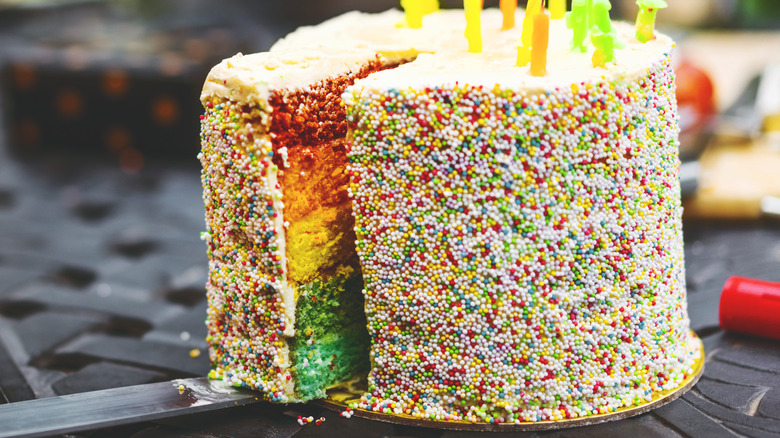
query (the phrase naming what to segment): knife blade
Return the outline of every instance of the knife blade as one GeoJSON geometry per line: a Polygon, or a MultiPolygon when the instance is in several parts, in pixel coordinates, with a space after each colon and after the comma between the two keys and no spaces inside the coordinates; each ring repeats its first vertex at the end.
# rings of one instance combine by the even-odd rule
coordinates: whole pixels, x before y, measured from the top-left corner
{"type": "Polygon", "coordinates": [[[222,382],[200,377],[109,389],[4,404],[0,404],[0,438],[11,437],[35,437],[109,427],[132,423],[255,403],[262,400],[258,393],[229,386],[222,382]]]}

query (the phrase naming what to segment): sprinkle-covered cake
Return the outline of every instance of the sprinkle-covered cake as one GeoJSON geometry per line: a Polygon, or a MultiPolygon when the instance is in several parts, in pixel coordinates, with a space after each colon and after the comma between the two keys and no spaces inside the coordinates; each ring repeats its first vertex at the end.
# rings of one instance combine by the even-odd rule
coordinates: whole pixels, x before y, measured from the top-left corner
{"type": "Polygon", "coordinates": [[[584,417],[644,403],[662,392],[677,388],[690,374],[701,344],[689,331],[686,307],[677,148],[678,124],[670,55],[674,42],[659,33],[641,43],[633,26],[603,20],[604,2],[594,0],[591,43],[574,44],[581,4],[577,0],[567,19],[525,20],[547,30],[544,42],[534,33],[532,49],[519,28],[525,14],[518,10],[515,29],[500,30],[499,11],[482,11],[481,49],[475,49],[473,16],[466,24],[473,32],[466,45],[461,22],[457,34],[440,17],[464,12],[440,11],[425,17],[421,29],[404,27],[401,12],[343,17],[287,36],[267,54],[230,58],[215,68],[204,87],[203,174],[211,265],[209,323],[213,377],[261,390],[277,402],[323,397],[327,388],[354,375],[368,375],[368,389],[355,408],[435,420],[512,423],[584,417]],[[409,36],[424,35],[427,23],[436,23],[436,39],[409,36]],[[298,276],[297,263],[306,260],[309,276],[298,276]],[[374,30],[350,32],[352,21],[374,30]],[[312,314],[324,317],[325,334],[312,314]],[[347,54],[332,50],[349,42],[347,54]],[[342,371],[321,379],[324,369],[342,371]]]}

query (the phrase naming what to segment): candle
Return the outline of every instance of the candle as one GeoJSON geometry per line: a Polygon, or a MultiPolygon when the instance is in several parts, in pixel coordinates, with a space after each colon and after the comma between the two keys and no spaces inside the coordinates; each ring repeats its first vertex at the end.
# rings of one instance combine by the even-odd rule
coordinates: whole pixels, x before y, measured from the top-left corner
{"type": "Polygon", "coordinates": [[[609,32],[612,28],[612,24],[609,15],[609,11],[611,8],[611,4],[609,0],[590,0],[592,3],[592,10],[591,8],[592,19],[591,30],[593,26],[597,27],[603,32],[609,32]]]}
{"type": "Polygon", "coordinates": [[[668,6],[664,0],[637,0],[636,2],[639,7],[636,22],[636,39],[643,43],[654,39],[654,33],[655,19],[658,9],[665,8],[668,6]]]}
{"type": "Polygon", "coordinates": [[[469,52],[476,53],[482,52],[481,24],[480,17],[482,6],[482,0],[464,0],[464,7],[467,23],[465,31],[465,35],[468,40],[469,52]]]}
{"type": "Polygon", "coordinates": [[[549,0],[549,4],[550,16],[551,19],[560,19],[564,18],[566,11],[566,0],[549,0]]]}
{"type": "Polygon", "coordinates": [[[594,24],[593,21],[593,0],[587,0],[587,28],[589,32],[590,30],[594,24]]]}
{"type": "Polygon", "coordinates": [[[565,14],[566,26],[573,30],[573,37],[571,47],[572,51],[578,51],[582,53],[586,52],[587,50],[585,43],[588,33],[588,17],[590,9],[588,4],[588,0],[573,0],[571,11],[565,14]]]}
{"type": "Polygon", "coordinates": [[[517,0],[500,0],[500,9],[503,15],[503,19],[502,30],[506,30],[514,28],[515,24],[515,13],[517,6],[517,0]]]}
{"type": "Polygon", "coordinates": [[[518,47],[516,66],[521,67],[526,65],[530,62],[531,56],[531,52],[530,48],[532,43],[533,33],[534,16],[545,9],[542,0],[529,0],[527,6],[522,26],[523,26],[520,45],[518,47]]]}
{"type": "Polygon", "coordinates": [[[591,40],[596,48],[592,58],[593,67],[604,67],[607,62],[613,61],[616,35],[616,32],[609,17],[609,11],[611,7],[609,0],[592,0],[593,8],[593,21],[594,25],[591,29],[591,40]]]}
{"type": "Polygon", "coordinates": [[[424,7],[423,0],[401,0],[401,5],[405,12],[405,16],[407,24],[410,28],[418,29],[422,27],[422,20],[424,7]]]}
{"type": "Polygon", "coordinates": [[[521,37],[521,39],[523,46],[530,47],[532,41],[534,17],[537,13],[542,11],[544,7],[542,0],[530,0],[528,1],[523,22],[523,27],[521,37]]]}
{"type": "Polygon", "coordinates": [[[531,65],[530,70],[532,76],[546,76],[547,53],[549,40],[549,22],[550,18],[546,12],[535,14],[532,41],[531,65]]]}
{"type": "Polygon", "coordinates": [[[422,7],[422,11],[423,15],[426,15],[437,11],[441,8],[440,7],[438,0],[421,0],[423,4],[422,7]]]}

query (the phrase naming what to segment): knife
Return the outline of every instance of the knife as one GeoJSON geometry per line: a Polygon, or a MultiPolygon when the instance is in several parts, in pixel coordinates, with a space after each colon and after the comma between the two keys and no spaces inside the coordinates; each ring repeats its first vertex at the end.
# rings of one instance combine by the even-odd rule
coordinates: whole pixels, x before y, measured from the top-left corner
{"type": "Polygon", "coordinates": [[[108,427],[212,410],[254,403],[263,400],[258,393],[231,387],[220,381],[215,381],[204,378],[175,379],[171,381],[123,387],[4,404],[0,404],[0,438],[11,437],[36,437],[108,427]]]}

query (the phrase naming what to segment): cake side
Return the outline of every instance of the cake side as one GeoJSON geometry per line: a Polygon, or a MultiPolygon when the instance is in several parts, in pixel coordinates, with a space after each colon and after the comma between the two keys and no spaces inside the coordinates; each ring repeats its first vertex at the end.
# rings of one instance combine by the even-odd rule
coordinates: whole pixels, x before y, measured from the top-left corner
{"type": "MultiPolygon", "coordinates": [[[[677,149],[678,124],[669,43],[659,52],[632,65],[631,76],[620,66],[603,71],[602,78],[580,81],[576,74],[561,87],[534,86],[519,79],[521,67],[498,83],[491,68],[474,84],[467,75],[478,68],[430,70],[420,60],[360,81],[345,94],[349,120],[351,189],[360,256],[365,281],[366,309],[372,340],[370,386],[359,407],[382,412],[404,413],[427,419],[481,422],[526,422],[587,416],[641,403],[660,391],[676,387],[691,370],[696,344],[691,342],[686,309],[677,149]]],[[[480,62],[479,55],[459,54],[464,60],[480,62]]]]}
{"type": "Polygon", "coordinates": [[[270,400],[286,402],[324,396],[324,389],[367,368],[365,315],[352,309],[362,307],[362,282],[354,249],[354,234],[350,222],[338,219],[351,216],[345,183],[344,110],[337,99],[346,86],[379,67],[375,54],[298,54],[285,55],[259,54],[230,58],[214,68],[204,84],[201,161],[207,229],[204,235],[210,260],[208,329],[212,370],[210,377],[263,391],[270,400]],[[319,184],[317,191],[302,182],[341,180],[343,184],[319,184]],[[316,260],[309,257],[310,252],[321,255],[316,260]],[[312,123],[312,113],[317,115],[317,122],[312,123]],[[313,318],[320,324],[312,329],[313,318]]]}
{"type": "Polygon", "coordinates": [[[294,303],[286,286],[283,258],[283,232],[278,224],[281,192],[277,187],[276,171],[269,156],[273,154],[272,144],[263,131],[270,121],[268,113],[257,107],[244,109],[234,102],[214,98],[207,101],[201,129],[202,148],[199,156],[203,167],[202,176],[206,214],[206,231],[203,236],[207,243],[209,260],[209,276],[207,284],[209,345],[212,364],[211,378],[226,380],[229,384],[247,386],[268,392],[271,400],[282,400],[295,390],[289,376],[289,350],[283,336],[293,335],[294,303]]]}

